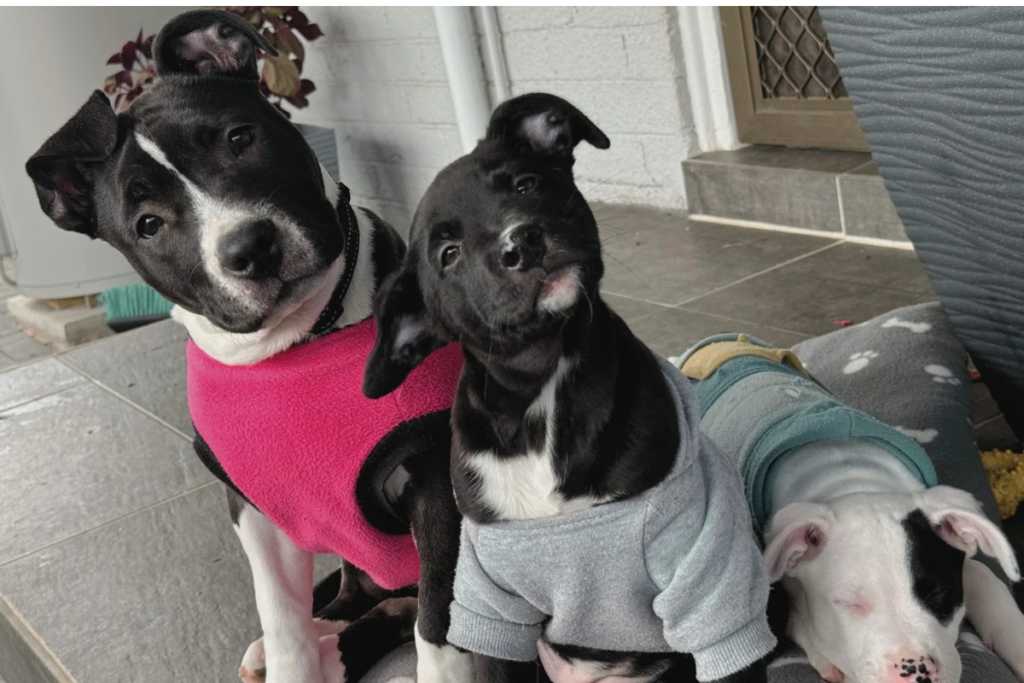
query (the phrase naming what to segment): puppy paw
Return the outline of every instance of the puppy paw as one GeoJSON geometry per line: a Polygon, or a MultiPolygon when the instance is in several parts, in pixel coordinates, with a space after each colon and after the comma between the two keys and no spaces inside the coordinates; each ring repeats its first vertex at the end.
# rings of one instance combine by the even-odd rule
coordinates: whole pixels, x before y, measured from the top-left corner
{"type": "Polygon", "coordinates": [[[266,676],[266,669],[265,654],[262,637],[251,644],[247,649],[243,657],[238,673],[239,678],[245,683],[264,683],[266,676]]]}
{"type": "Polygon", "coordinates": [[[321,673],[323,678],[323,683],[345,683],[347,679],[346,670],[339,647],[339,635],[329,635],[320,638],[319,644],[321,673]]]}

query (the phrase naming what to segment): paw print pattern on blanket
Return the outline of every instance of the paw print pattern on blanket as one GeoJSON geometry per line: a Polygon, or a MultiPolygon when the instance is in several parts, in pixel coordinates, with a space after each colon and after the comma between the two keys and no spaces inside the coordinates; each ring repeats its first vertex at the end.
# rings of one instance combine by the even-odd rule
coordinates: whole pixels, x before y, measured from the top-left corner
{"type": "Polygon", "coordinates": [[[925,322],[915,322],[902,320],[896,316],[885,321],[881,326],[882,328],[899,327],[905,328],[914,333],[921,334],[926,332],[932,329],[932,324],[925,322]]]}
{"type": "Polygon", "coordinates": [[[941,365],[931,364],[924,367],[924,371],[932,376],[933,381],[942,384],[948,384],[953,386],[957,386],[961,384],[960,380],[954,377],[952,371],[941,365]]]}
{"type": "Polygon", "coordinates": [[[852,374],[862,370],[868,366],[873,359],[877,358],[879,354],[872,350],[868,350],[855,353],[851,355],[848,362],[843,369],[844,374],[852,374]]]}
{"type": "Polygon", "coordinates": [[[936,429],[930,428],[919,430],[911,429],[900,426],[895,426],[896,430],[914,439],[921,444],[927,444],[932,442],[938,436],[938,432],[936,429]]]}

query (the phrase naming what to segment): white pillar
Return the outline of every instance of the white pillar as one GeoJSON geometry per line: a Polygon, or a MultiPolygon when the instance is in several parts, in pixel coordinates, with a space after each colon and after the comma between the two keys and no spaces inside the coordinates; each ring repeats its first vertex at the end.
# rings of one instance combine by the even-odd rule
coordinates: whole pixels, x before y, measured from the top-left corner
{"type": "Polygon", "coordinates": [[[680,35],[687,86],[698,143],[702,152],[724,149],[735,149],[740,145],[736,127],[718,10],[716,6],[688,6],[678,8],[680,35]]]}
{"type": "Polygon", "coordinates": [[[469,153],[485,133],[491,110],[479,51],[476,42],[471,7],[437,7],[433,9],[459,131],[464,150],[469,153]]]}
{"type": "Polygon", "coordinates": [[[477,23],[482,33],[482,49],[485,67],[488,79],[492,85],[492,98],[491,103],[495,107],[511,97],[510,83],[496,8],[492,6],[479,6],[475,8],[477,23]]]}

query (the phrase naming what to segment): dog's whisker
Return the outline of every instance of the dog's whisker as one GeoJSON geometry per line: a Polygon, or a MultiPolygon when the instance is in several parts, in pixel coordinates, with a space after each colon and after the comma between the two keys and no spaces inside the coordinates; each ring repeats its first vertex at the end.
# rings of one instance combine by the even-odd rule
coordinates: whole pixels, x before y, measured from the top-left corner
{"type": "Polygon", "coordinates": [[[609,258],[618,263],[632,275],[642,284],[647,287],[651,286],[632,269],[619,259],[610,254],[602,248],[602,256],[609,258]]]}
{"type": "Polygon", "coordinates": [[[583,191],[580,192],[585,196],[602,186],[606,184],[619,175],[629,169],[623,168],[609,176],[603,180],[583,191]]]}

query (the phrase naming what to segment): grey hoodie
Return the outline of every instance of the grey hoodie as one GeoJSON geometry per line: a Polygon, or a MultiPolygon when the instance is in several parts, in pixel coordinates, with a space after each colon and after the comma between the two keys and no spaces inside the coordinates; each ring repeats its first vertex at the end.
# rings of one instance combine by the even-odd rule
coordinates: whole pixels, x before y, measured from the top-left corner
{"type": "Polygon", "coordinates": [[[719,679],[742,669],[769,653],[775,644],[765,616],[769,588],[736,465],[697,429],[700,417],[692,387],[668,361],[658,360],[676,396],[681,442],[675,465],[663,483],[632,498],[544,519],[484,524],[464,520],[448,640],[456,646],[501,659],[527,661],[537,658],[537,640],[543,636],[548,642],[623,652],[685,652],[694,654],[699,681],[719,679]]]}

